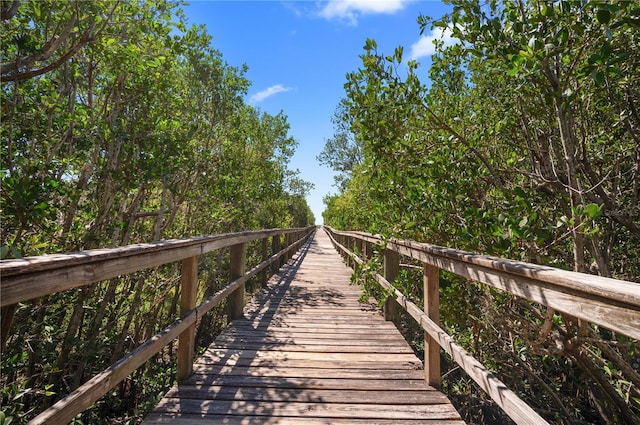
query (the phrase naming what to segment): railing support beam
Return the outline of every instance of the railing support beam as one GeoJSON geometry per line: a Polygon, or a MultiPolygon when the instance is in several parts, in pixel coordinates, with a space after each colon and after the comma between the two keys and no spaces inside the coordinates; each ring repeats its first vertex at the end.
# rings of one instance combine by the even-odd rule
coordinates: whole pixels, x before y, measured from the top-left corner
{"type": "MultiPolygon", "coordinates": [[[[396,252],[385,248],[384,255],[384,261],[383,265],[384,271],[384,277],[391,285],[397,276],[399,268],[399,254],[396,252]]],[[[384,305],[384,318],[388,321],[397,321],[400,314],[400,307],[395,299],[396,298],[392,295],[386,298],[384,305]]]]}
{"type": "MultiPolygon", "coordinates": [[[[182,260],[181,281],[180,314],[183,315],[195,307],[196,303],[198,280],[198,256],[194,256],[182,260]]],[[[182,380],[186,379],[192,374],[193,368],[193,359],[195,351],[195,342],[196,324],[194,323],[181,333],[179,337],[177,360],[177,379],[182,380]]]]}
{"type": "MultiPolygon", "coordinates": [[[[274,235],[271,239],[271,255],[274,255],[278,253],[280,249],[280,236],[278,235],[274,235]]],[[[280,265],[281,259],[277,259],[279,260],[273,262],[271,266],[271,273],[273,274],[277,273],[280,265]]]]}
{"type": "MultiPolygon", "coordinates": [[[[286,235],[282,234],[284,235],[278,235],[277,240],[278,238],[278,251],[280,251],[284,246],[285,241],[286,243],[286,235]]],[[[279,264],[279,268],[284,266],[285,265],[287,260],[286,255],[281,255],[280,258],[279,264]]]]}
{"type": "MultiPolygon", "coordinates": [[[[284,234],[283,237],[283,243],[282,248],[285,248],[289,246],[290,236],[289,234],[284,234]]],[[[283,264],[283,266],[289,261],[289,257],[290,253],[289,252],[285,252],[282,258],[283,260],[282,266],[283,264]]]]}
{"type": "MultiPolygon", "coordinates": [[[[246,243],[241,243],[230,247],[230,281],[233,282],[234,280],[244,276],[246,269],[246,243]]],[[[227,318],[229,322],[242,317],[243,313],[245,293],[245,284],[243,283],[240,287],[230,294],[227,298],[227,318]]]]}
{"type": "MultiPolygon", "coordinates": [[[[439,325],[439,270],[437,267],[424,263],[423,270],[424,309],[425,314],[435,323],[439,325]]],[[[441,383],[440,358],[440,347],[438,342],[429,335],[426,331],[424,335],[425,340],[424,359],[425,378],[428,384],[434,387],[440,387],[441,383]]]]}
{"type": "MultiPolygon", "coordinates": [[[[261,241],[261,247],[262,261],[266,261],[267,260],[269,256],[268,249],[268,238],[264,237],[261,241]]],[[[263,288],[267,287],[268,279],[269,278],[268,271],[268,267],[265,267],[261,272],[261,285],[263,288]]]]}

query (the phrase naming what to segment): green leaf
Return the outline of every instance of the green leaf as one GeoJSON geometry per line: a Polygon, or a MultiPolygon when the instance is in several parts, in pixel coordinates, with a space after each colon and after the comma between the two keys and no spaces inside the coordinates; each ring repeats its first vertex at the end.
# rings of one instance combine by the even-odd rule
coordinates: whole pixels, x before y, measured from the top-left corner
{"type": "Polygon", "coordinates": [[[403,51],[403,47],[402,46],[398,46],[395,50],[395,58],[398,63],[402,62],[403,51]]]}
{"type": "Polygon", "coordinates": [[[45,391],[44,393],[46,397],[48,397],[52,396],[56,394],[53,390],[52,392],[51,389],[53,386],[53,384],[47,384],[49,385],[45,385],[45,391]]]}
{"type": "Polygon", "coordinates": [[[611,18],[611,13],[609,10],[603,9],[599,9],[597,13],[597,19],[600,23],[605,25],[609,23],[611,18]]]}
{"type": "Polygon", "coordinates": [[[525,191],[520,187],[516,187],[515,189],[514,187],[514,193],[519,197],[525,199],[523,198],[527,198],[527,195],[525,191]]]}
{"type": "Polygon", "coordinates": [[[520,49],[519,54],[522,58],[529,58],[533,57],[533,53],[531,51],[521,50],[520,49]]]}
{"type": "Polygon", "coordinates": [[[599,71],[593,71],[591,75],[597,86],[598,85],[599,86],[603,84],[605,80],[605,76],[603,72],[599,71]]]}
{"type": "Polygon", "coordinates": [[[13,419],[13,417],[11,416],[7,417],[5,413],[2,411],[0,411],[0,425],[8,425],[12,423],[13,419]]]}
{"type": "Polygon", "coordinates": [[[364,50],[373,50],[377,48],[377,44],[375,40],[367,38],[365,42],[364,50]]]}
{"type": "Polygon", "coordinates": [[[41,243],[35,244],[31,246],[31,248],[36,250],[43,249],[49,247],[50,244],[47,242],[43,242],[41,243]]]}
{"type": "Polygon", "coordinates": [[[640,28],[640,19],[635,19],[628,17],[624,17],[623,20],[625,23],[632,27],[636,28],[640,28]]]}
{"type": "Polygon", "coordinates": [[[22,258],[22,252],[14,247],[10,247],[10,250],[13,256],[13,258],[19,259],[22,258]]]}
{"type": "Polygon", "coordinates": [[[592,219],[597,219],[601,216],[602,210],[601,206],[597,204],[593,203],[589,203],[591,204],[586,205],[584,210],[586,215],[592,219]]]}
{"type": "Polygon", "coordinates": [[[27,388],[17,393],[12,399],[12,401],[15,401],[20,399],[31,392],[32,392],[32,388],[27,388]]]}

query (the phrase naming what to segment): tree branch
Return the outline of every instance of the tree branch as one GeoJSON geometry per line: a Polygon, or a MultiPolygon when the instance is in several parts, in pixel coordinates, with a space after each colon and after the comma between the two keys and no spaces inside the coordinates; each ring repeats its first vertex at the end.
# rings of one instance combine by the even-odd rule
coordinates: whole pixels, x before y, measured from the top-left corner
{"type": "Polygon", "coordinates": [[[3,21],[10,19],[16,14],[20,4],[22,0],[13,0],[10,4],[9,1],[2,1],[0,8],[0,20],[3,21]]]}
{"type": "MultiPolygon", "coordinates": [[[[26,57],[17,59],[13,62],[0,64],[0,80],[4,82],[9,81],[22,81],[43,74],[59,67],[68,60],[79,52],[87,44],[95,40],[96,36],[102,32],[111,19],[121,0],[117,0],[111,9],[108,16],[97,31],[95,22],[82,35],[76,45],[54,62],[41,68],[29,70],[35,62],[42,62],[50,59],[68,37],[78,20],[77,12],[57,38],[53,38],[45,43],[42,52],[26,57]],[[21,69],[28,69],[21,73],[21,69]]],[[[13,3],[19,3],[19,0],[13,3]]]]}

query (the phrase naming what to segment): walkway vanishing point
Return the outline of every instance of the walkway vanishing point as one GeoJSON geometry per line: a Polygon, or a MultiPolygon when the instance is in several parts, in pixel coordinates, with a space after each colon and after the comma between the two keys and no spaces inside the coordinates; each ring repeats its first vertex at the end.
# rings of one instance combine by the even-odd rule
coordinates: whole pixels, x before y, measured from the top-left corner
{"type": "Polygon", "coordinates": [[[194,374],[170,390],[143,423],[147,425],[223,423],[230,424],[418,424],[428,423],[465,424],[445,395],[425,383],[421,362],[392,323],[385,321],[378,309],[358,302],[362,289],[350,284],[351,269],[344,265],[325,232],[319,229],[315,235],[269,282],[268,288],[259,293],[245,308],[243,317],[232,322],[194,365],[194,374]]]}

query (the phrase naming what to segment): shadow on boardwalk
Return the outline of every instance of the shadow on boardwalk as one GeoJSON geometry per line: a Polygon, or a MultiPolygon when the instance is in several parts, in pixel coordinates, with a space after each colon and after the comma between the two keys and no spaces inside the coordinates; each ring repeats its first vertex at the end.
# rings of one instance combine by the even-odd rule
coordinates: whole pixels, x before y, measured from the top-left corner
{"type": "Polygon", "coordinates": [[[245,308],[244,317],[231,323],[194,365],[194,374],[168,392],[150,416],[145,420],[145,424],[177,423],[188,424],[213,423],[243,424],[368,423],[432,423],[436,419],[461,424],[460,418],[445,396],[425,384],[421,364],[397,330],[378,313],[369,311],[358,303],[360,289],[349,284],[351,271],[343,264],[322,230],[318,232],[270,281],[268,288],[259,292],[245,308]]]}

